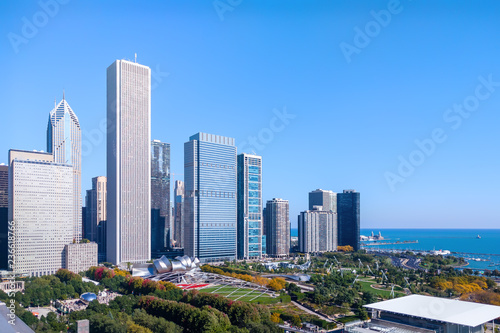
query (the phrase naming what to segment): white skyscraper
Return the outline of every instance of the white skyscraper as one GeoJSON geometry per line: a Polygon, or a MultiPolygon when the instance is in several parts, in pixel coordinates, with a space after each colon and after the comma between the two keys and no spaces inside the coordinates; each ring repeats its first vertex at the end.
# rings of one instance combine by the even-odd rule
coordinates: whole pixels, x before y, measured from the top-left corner
{"type": "Polygon", "coordinates": [[[298,227],[299,251],[304,253],[311,252],[321,252],[336,251],[338,243],[337,226],[337,213],[331,210],[323,210],[323,207],[315,205],[315,209],[301,212],[298,218],[298,227]]]}
{"type": "Polygon", "coordinates": [[[82,238],[82,213],[81,190],[81,131],[79,122],[77,117],[65,99],[63,94],[63,100],[50,112],[47,130],[47,152],[52,153],[55,164],[56,163],[73,165],[73,214],[72,218],[67,221],[72,221],[72,228],[73,238],[77,241],[82,238]]]}
{"type": "Polygon", "coordinates": [[[149,67],[125,60],[117,60],[107,68],[107,177],[108,181],[107,244],[107,260],[115,264],[130,262],[135,263],[145,262],[151,258],[150,234],[151,198],[150,131],[151,99],[151,71],[149,67]]]}
{"type": "Polygon", "coordinates": [[[39,276],[53,274],[60,268],[65,268],[65,246],[73,241],[72,224],[67,222],[72,220],[74,191],[73,178],[73,167],[68,164],[53,163],[53,154],[47,153],[9,150],[9,221],[14,221],[14,234],[13,247],[15,255],[15,263],[13,269],[15,273],[27,274],[31,276],[39,276]]]}

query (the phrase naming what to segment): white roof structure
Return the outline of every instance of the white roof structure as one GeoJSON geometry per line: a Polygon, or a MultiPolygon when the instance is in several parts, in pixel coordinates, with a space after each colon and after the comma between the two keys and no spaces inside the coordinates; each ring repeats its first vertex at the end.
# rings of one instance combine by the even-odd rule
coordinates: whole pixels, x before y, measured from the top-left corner
{"type": "Polygon", "coordinates": [[[411,295],[366,305],[367,308],[421,318],[472,327],[475,327],[500,317],[500,306],[487,305],[483,304],[421,295],[411,295]]]}

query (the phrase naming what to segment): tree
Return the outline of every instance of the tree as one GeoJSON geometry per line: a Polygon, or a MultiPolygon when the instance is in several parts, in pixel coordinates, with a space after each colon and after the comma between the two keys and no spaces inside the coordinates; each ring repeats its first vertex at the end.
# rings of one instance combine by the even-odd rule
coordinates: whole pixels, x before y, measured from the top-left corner
{"type": "Polygon", "coordinates": [[[281,278],[277,277],[279,278],[274,278],[269,281],[268,286],[270,288],[276,291],[279,291],[285,288],[286,284],[286,281],[282,278],[281,278]]]}

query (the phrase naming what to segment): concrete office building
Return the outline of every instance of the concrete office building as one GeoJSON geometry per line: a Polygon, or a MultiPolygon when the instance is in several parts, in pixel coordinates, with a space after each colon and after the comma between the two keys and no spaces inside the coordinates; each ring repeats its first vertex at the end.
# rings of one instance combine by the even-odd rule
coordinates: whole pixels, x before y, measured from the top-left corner
{"type": "Polygon", "coordinates": [[[309,209],[310,211],[314,210],[314,206],[323,206],[322,210],[327,211],[332,211],[337,212],[337,193],[327,190],[317,189],[317,190],[309,192],[309,209]]]}
{"type": "Polygon", "coordinates": [[[54,163],[73,165],[73,215],[72,219],[73,237],[78,242],[82,237],[82,213],[81,209],[82,205],[81,194],[81,131],[79,122],[77,117],[65,99],[63,93],[63,99],[59,104],[55,105],[54,109],[50,112],[47,129],[47,152],[53,154],[54,163]]]}
{"type": "Polygon", "coordinates": [[[16,260],[13,269],[14,273],[36,276],[55,274],[57,270],[65,266],[64,257],[65,246],[73,241],[74,232],[72,223],[74,215],[74,173],[72,165],[57,163],[53,162],[53,155],[49,153],[9,150],[9,221],[15,221],[15,235],[14,250],[16,254],[16,260]]]}
{"type": "Polygon", "coordinates": [[[107,219],[107,178],[103,176],[100,176],[92,178],[92,190],[87,190],[86,199],[86,208],[84,224],[84,238],[89,240],[98,244],[99,262],[105,261],[106,251],[106,240],[102,232],[104,224],[107,219]]]}
{"type": "Polygon", "coordinates": [[[173,228],[174,230],[173,235],[173,239],[176,247],[183,247],[184,229],[183,217],[184,195],[184,182],[178,180],[175,182],[174,193],[174,211],[173,215],[174,217],[173,228]]]}
{"type": "Polygon", "coordinates": [[[170,144],[162,142],[158,140],[153,140],[151,144],[151,248],[152,252],[161,251],[170,246],[170,160],[170,144]]]}
{"type": "Polygon", "coordinates": [[[97,266],[98,250],[98,244],[94,242],[90,242],[88,243],[83,243],[67,244],[65,247],[65,268],[77,274],[81,272],[86,271],[93,266],[97,266]]]}
{"type": "Polygon", "coordinates": [[[360,248],[360,193],[353,190],[344,190],[343,193],[338,193],[337,196],[338,224],[338,233],[339,245],[344,246],[349,245],[353,247],[354,251],[358,251],[360,248]]]}
{"type": "Polygon", "coordinates": [[[237,156],[237,191],[238,195],[237,202],[237,249],[238,259],[262,258],[262,157],[243,153],[237,156]]]}
{"type": "Polygon", "coordinates": [[[151,155],[150,151],[151,145],[150,121],[151,109],[151,71],[149,67],[136,63],[124,60],[117,60],[107,68],[107,179],[108,183],[107,240],[107,260],[114,264],[127,263],[142,263],[150,260],[151,256],[151,155]]]}
{"type": "Polygon", "coordinates": [[[298,218],[298,231],[299,251],[304,253],[313,252],[321,252],[336,251],[338,242],[337,235],[337,213],[330,210],[324,211],[321,206],[315,206],[315,209],[301,212],[298,218]]]}
{"type": "Polygon", "coordinates": [[[265,210],[266,218],[265,216],[266,239],[267,243],[266,250],[268,256],[288,256],[290,248],[290,231],[289,208],[289,204],[288,200],[278,199],[280,198],[276,198],[267,201],[265,210]]]}
{"type": "Polygon", "coordinates": [[[203,133],[198,133],[190,137],[190,141],[184,144],[184,170],[185,186],[184,209],[184,238],[183,242],[185,255],[197,257],[201,262],[232,260],[236,258],[236,172],[236,149],[233,138],[203,133]]]}

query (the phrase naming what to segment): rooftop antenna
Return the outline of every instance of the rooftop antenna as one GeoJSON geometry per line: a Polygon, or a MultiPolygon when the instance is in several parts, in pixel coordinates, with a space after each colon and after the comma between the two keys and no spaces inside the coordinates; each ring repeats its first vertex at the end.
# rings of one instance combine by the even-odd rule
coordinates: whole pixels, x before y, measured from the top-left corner
{"type": "Polygon", "coordinates": [[[137,63],[137,53],[135,53],[135,63],[137,63]]]}
{"type": "Polygon", "coordinates": [[[65,91],[63,88],[63,100],[65,100],[65,91]]]}

